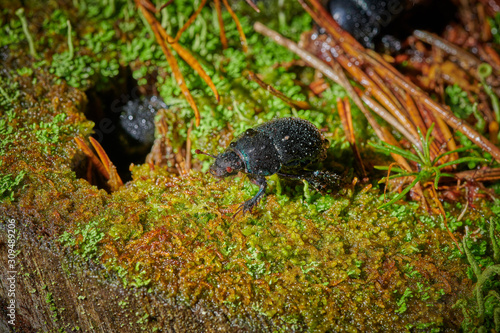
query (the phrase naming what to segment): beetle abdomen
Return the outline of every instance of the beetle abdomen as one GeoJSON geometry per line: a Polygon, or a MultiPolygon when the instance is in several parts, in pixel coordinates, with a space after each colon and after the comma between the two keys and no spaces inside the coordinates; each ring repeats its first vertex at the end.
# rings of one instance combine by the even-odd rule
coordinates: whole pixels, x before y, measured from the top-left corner
{"type": "Polygon", "coordinates": [[[282,166],[286,168],[303,167],[311,163],[322,160],[326,157],[326,153],[329,143],[323,136],[319,130],[310,122],[299,118],[281,118],[262,124],[253,130],[266,134],[271,140],[279,155],[282,166]]]}

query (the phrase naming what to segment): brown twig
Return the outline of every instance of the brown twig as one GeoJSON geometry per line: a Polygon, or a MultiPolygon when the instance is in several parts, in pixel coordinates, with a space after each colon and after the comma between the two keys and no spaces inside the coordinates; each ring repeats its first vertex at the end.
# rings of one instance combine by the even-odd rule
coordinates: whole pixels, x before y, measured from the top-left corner
{"type": "Polygon", "coordinates": [[[456,178],[463,180],[484,182],[485,181],[495,181],[500,179],[500,168],[484,168],[477,170],[470,170],[459,172],[454,174],[456,178]]]}
{"type": "Polygon", "coordinates": [[[415,126],[419,128],[422,132],[422,133],[426,132],[427,127],[426,126],[422,117],[410,94],[406,93],[404,97],[405,97],[406,110],[407,110],[410,116],[410,118],[413,122],[415,126]]]}
{"type": "Polygon", "coordinates": [[[339,98],[337,100],[337,107],[340,118],[348,141],[352,149],[360,170],[362,174],[363,179],[367,179],[367,174],[358,148],[356,142],[352,120],[351,108],[349,100],[346,96],[343,100],[339,98]]]}
{"type": "Polygon", "coordinates": [[[83,151],[86,156],[90,158],[92,163],[98,170],[106,179],[109,179],[109,173],[107,169],[86,143],[85,142],[82,138],[78,137],[73,137],[76,142],[79,148],[83,151]]]}
{"type": "Polygon", "coordinates": [[[228,43],[227,38],[225,33],[224,24],[222,16],[221,4],[220,0],[214,0],[219,24],[219,28],[220,36],[222,47],[224,50],[228,48],[228,43]]]}
{"type": "Polygon", "coordinates": [[[364,49],[364,47],[354,38],[349,34],[344,31],[333,18],[326,10],[319,0],[310,0],[311,3],[316,12],[308,5],[306,4],[304,0],[298,0],[302,6],[311,16],[316,22],[326,29],[326,31],[330,34],[337,40],[341,42],[345,42],[349,44],[358,49],[364,49]]]}
{"type": "Polygon", "coordinates": [[[335,62],[331,61],[331,67],[314,55],[299,46],[294,42],[286,38],[259,22],[255,22],[254,27],[255,31],[270,38],[276,42],[276,43],[285,47],[296,54],[312,67],[320,71],[327,77],[342,86],[350,95],[354,102],[364,114],[370,124],[374,129],[378,136],[382,137],[383,133],[380,131],[376,121],[362,102],[359,96],[355,92],[352,86],[339,64],[335,62]]]}
{"type": "Polygon", "coordinates": [[[176,0],[170,0],[168,1],[164,4],[158,9],[158,12],[165,8],[174,2],[176,0]]]}
{"type": "MultiPolygon", "coordinates": [[[[383,135],[380,139],[394,146],[399,147],[401,147],[399,143],[394,137],[390,131],[390,130],[384,127],[383,129],[382,127],[383,135]]],[[[392,158],[405,170],[410,172],[412,170],[411,167],[407,161],[401,156],[397,154],[393,153],[391,153],[392,158]]],[[[422,193],[421,189],[420,188],[420,193],[422,193]]]]}
{"type": "Polygon", "coordinates": [[[401,125],[399,121],[390,113],[378,103],[365,94],[359,89],[355,89],[363,101],[367,106],[381,117],[391,125],[413,144],[417,147],[421,147],[421,144],[417,137],[407,131],[405,127],[401,125]]]}
{"type": "Polygon", "coordinates": [[[180,88],[190,105],[193,109],[195,114],[196,124],[198,127],[200,123],[200,114],[197,106],[186,84],[185,85],[185,80],[180,70],[177,62],[171,51],[167,45],[166,40],[168,36],[166,32],[160,24],[147,8],[146,4],[151,3],[147,0],[136,0],[137,5],[146,19],[150,25],[155,35],[156,39],[162,50],[165,55],[170,67],[171,67],[173,74],[180,88]]]}
{"type": "Polygon", "coordinates": [[[246,0],[247,3],[258,13],[260,13],[260,10],[252,0],[246,0]]]}
{"type": "Polygon", "coordinates": [[[123,186],[123,182],[117,172],[116,168],[99,142],[92,137],[88,138],[96,151],[104,167],[109,175],[109,181],[112,192],[116,190],[120,187],[123,186]]]}
{"type": "Polygon", "coordinates": [[[415,30],[413,33],[414,36],[420,40],[437,47],[441,49],[450,55],[455,56],[460,65],[465,69],[469,69],[473,68],[476,69],[482,63],[478,58],[459,47],[436,35],[432,33],[420,30],[415,30]]]}
{"type": "MultiPolygon", "coordinates": [[[[366,74],[374,81],[378,88],[382,90],[393,102],[399,109],[407,111],[403,105],[393,92],[389,89],[389,87],[377,73],[371,68],[369,67],[365,69],[366,74]]],[[[411,116],[411,112],[408,112],[410,115],[411,116]]]]}
{"type": "Polygon", "coordinates": [[[183,48],[180,44],[175,43],[171,44],[172,48],[176,51],[181,58],[189,64],[191,68],[197,72],[198,74],[205,82],[211,89],[218,103],[220,101],[220,97],[215,85],[210,77],[201,66],[199,62],[192,56],[190,52],[183,48]]]}
{"type": "Polygon", "coordinates": [[[248,52],[248,48],[245,33],[244,35],[243,29],[240,23],[238,18],[230,6],[227,0],[222,0],[224,5],[236,24],[236,26],[240,36],[241,45],[242,45],[243,52],[248,52]]]}
{"type": "Polygon", "coordinates": [[[261,23],[257,21],[254,25],[254,30],[257,32],[270,38],[278,44],[283,46],[287,48],[299,56],[311,66],[319,70],[326,76],[332,80],[340,84],[340,79],[337,73],[320,59],[311,53],[307,52],[307,51],[300,47],[294,42],[284,37],[275,31],[270,29],[261,23]]]}
{"type": "Polygon", "coordinates": [[[500,149],[493,144],[475,130],[471,126],[455,116],[455,115],[437,102],[433,100],[420,89],[411,82],[407,81],[399,72],[387,63],[377,54],[371,51],[367,51],[367,60],[374,65],[375,70],[379,71],[381,68],[385,68],[386,79],[390,80],[413,96],[419,102],[438,116],[442,118],[450,127],[461,132],[469,138],[473,142],[484,150],[492,155],[496,160],[500,162],[500,149]]]}
{"type": "Polygon", "coordinates": [[[197,17],[201,12],[207,1],[208,0],[201,0],[200,4],[197,9],[189,18],[185,24],[179,30],[173,40],[169,37],[167,39],[168,42],[172,44],[178,42],[183,32],[188,29],[189,26],[195,21],[197,17]]]}
{"type": "Polygon", "coordinates": [[[169,139],[167,134],[168,130],[168,126],[166,120],[165,110],[161,109],[158,113],[157,118],[158,119],[155,123],[155,128],[156,136],[151,152],[147,155],[146,159],[146,163],[147,163],[154,167],[155,165],[162,166],[168,166],[168,162],[171,157],[170,151],[169,153],[170,144],[169,139]]]}
{"type": "MultiPolygon", "coordinates": [[[[478,81],[482,81],[477,69],[481,65],[482,61],[470,53],[446,40],[434,34],[425,31],[415,30],[413,35],[423,41],[424,41],[441,49],[451,55],[451,59],[455,61],[459,66],[466,70],[469,75],[473,77],[478,81]]],[[[487,83],[494,86],[495,84],[493,75],[485,79],[487,83]]],[[[480,52],[484,50],[482,48],[479,44],[477,48],[480,52]]],[[[492,67],[497,71],[495,64],[491,63],[492,67]]],[[[490,60],[487,55],[486,59],[490,60]]]]}
{"type": "Polygon", "coordinates": [[[279,98],[292,107],[299,109],[310,109],[311,107],[308,102],[304,101],[296,101],[290,98],[280,91],[276,89],[270,85],[261,80],[256,74],[249,70],[248,74],[250,79],[256,82],[259,86],[268,91],[273,95],[279,98]]]}
{"type": "MultiPolygon", "coordinates": [[[[383,104],[385,108],[395,116],[398,120],[413,136],[418,137],[416,129],[405,113],[380,89],[378,87],[360,68],[356,66],[352,63],[344,56],[339,55],[337,59],[338,59],[343,68],[347,71],[371,93],[379,102],[383,104]]],[[[417,147],[421,147],[420,142],[417,147]]]]}
{"type": "Polygon", "coordinates": [[[478,48],[480,55],[483,51],[484,53],[484,57],[490,59],[489,64],[499,72],[500,72],[500,57],[498,53],[489,45],[485,44],[478,48]]]}

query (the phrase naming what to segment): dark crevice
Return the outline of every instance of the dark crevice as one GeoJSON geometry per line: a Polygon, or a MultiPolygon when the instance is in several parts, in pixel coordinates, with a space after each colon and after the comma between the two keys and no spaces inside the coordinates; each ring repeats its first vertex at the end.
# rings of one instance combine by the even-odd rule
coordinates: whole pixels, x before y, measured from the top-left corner
{"type": "MultiPolygon", "coordinates": [[[[86,91],[88,102],[85,114],[87,118],[95,123],[92,137],[99,142],[116,168],[123,182],[127,182],[132,178],[129,168],[131,164],[142,164],[152,147],[154,136],[154,116],[149,105],[151,100],[159,102],[154,105],[165,105],[155,97],[151,97],[155,92],[149,91],[148,86],[138,86],[137,82],[132,76],[130,68],[123,68],[118,76],[111,81],[110,86],[104,90],[93,88],[86,91]]],[[[88,161],[79,167],[76,173],[101,188],[107,189],[106,180],[95,171],[95,166],[93,173],[88,172],[88,161]]]]}

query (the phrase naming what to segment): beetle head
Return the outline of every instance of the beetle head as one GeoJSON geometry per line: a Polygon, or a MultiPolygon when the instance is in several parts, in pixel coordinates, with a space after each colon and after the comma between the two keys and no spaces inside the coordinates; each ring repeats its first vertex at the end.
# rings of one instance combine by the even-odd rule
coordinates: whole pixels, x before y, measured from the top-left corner
{"type": "Polygon", "coordinates": [[[211,165],[209,171],[214,177],[219,178],[224,178],[229,176],[236,175],[240,171],[244,169],[243,163],[238,155],[232,150],[229,149],[216,156],[196,150],[196,153],[200,154],[204,154],[211,157],[215,158],[215,162],[211,165]]]}

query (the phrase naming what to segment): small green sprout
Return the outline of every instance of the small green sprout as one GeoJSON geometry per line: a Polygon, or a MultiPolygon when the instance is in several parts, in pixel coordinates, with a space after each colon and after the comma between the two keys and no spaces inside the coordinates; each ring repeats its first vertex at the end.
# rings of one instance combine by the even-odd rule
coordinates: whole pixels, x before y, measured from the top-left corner
{"type": "Polygon", "coordinates": [[[26,18],[24,14],[24,8],[20,7],[17,11],[16,9],[16,15],[20,18],[23,30],[24,33],[27,39],[29,46],[30,53],[34,58],[38,58],[38,56],[35,49],[33,40],[28,28],[28,24],[26,18]]]}
{"type": "Polygon", "coordinates": [[[412,291],[408,288],[406,288],[403,294],[400,299],[396,302],[399,307],[399,308],[395,310],[395,312],[400,314],[406,312],[407,308],[406,300],[412,297],[413,297],[412,291]]]}
{"type": "Polygon", "coordinates": [[[74,49],[72,41],[72,29],[71,24],[69,20],[67,20],[68,34],[68,50],[69,48],[68,60],[72,60],[74,56],[74,49]]]}
{"type": "Polygon", "coordinates": [[[43,151],[48,154],[49,151],[49,144],[57,144],[62,136],[63,133],[69,129],[69,125],[63,124],[67,116],[63,113],[60,113],[53,118],[52,122],[48,123],[41,122],[37,125],[38,124],[32,124],[32,128],[36,137],[38,142],[43,145],[43,151]]]}
{"type": "Polygon", "coordinates": [[[478,74],[480,77],[483,88],[490,98],[495,115],[495,118],[498,123],[500,123],[500,102],[497,95],[495,94],[493,90],[489,84],[487,84],[486,80],[492,73],[492,67],[486,63],[482,63],[478,68],[478,74]]]}
{"type": "MultiPolygon", "coordinates": [[[[397,173],[387,178],[392,179],[402,177],[414,177],[412,183],[408,186],[398,195],[388,202],[378,208],[386,207],[402,198],[419,182],[425,183],[433,179],[434,186],[437,190],[439,179],[443,176],[454,177],[452,174],[442,173],[441,170],[446,167],[458,164],[472,162],[486,162],[487,160],[483,158],[473,157],[465,157],[452,161],[441,164],[437,163],[444,157],[455,153],[464,152],[474,147],[462,147],[439,155],[431,161],[430,149],[432,141],[431,134],[434,127],[434,122],[427,132],[424,138],[419,128],[417,129],[422,145],[422,150],[413,145],[416,154],[410,152],[398,147],[383,142],[380,144],[370,143],[371,146],[385,153],[394,153],[399,155],[418,164],[420,169],[418,172],[409,172],[403,169],[397,167],[393,168],[386,166],[376,166],[375,168],[379,170],[390,170],[397,173]]],[[[385,182],[384,178],[379,182],[385,182]]]]}
{"type": "Polygon", "coordinates": [[[312,197],[311,192],[309,187],[309,183],[304,179],[303,181],[304,187],[304,196],[305,200],[307,203],[311,203],[312,199],[312,197]]]}

